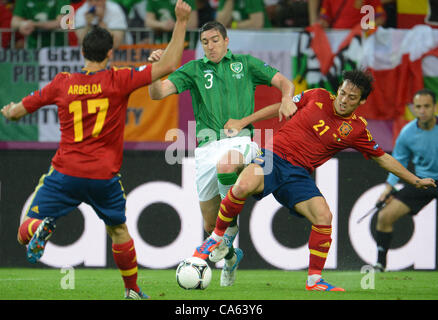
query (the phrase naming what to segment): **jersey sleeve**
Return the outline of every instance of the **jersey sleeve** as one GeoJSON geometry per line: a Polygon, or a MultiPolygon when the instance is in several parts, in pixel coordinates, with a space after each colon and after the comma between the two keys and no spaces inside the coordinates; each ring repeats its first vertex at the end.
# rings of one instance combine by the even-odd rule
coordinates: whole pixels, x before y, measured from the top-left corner
{"type": "Polygon", "coordinates": [[[379,157],[385,154],[385,152],[372,137],[371,133],[369,131],[365,125],[361,131],[355,138],[353,142],[353,148],[362,153],[365,158],[368,159],[371,157],[379,157]]]}
{"type": "Polygon", "coordinates": [[[15,2],[15,7],[14,5],[13,15],[16,16],[27,19],[26,12],[25,10],[26,2],[25,0],[18,0],[16,1],[15,2]]]}
{"type": "Polygon", "coordinates": [[[304,91],[303,91],[292,98],[293,102],[294,102],[298,109],[300,109],[306,106],[312,95],[315,94],[317,89],[309,89],[304,91]]]}
{"type": "Polygon", "coordinates": [[[128,95],[137,89],[146,86],[150,84],[152,79],[151,75],[152,65],[148,64],[149,65],[144,65],[137,68],[113,68],[116,75],[120,90],[125,94],[128,95]]]}
{"type": "Polygon", "coordinates": [[[59,93],[59,88],[61,80],[68,74],[64,73],[59,73],[54,79],[41,89],[33,92],[29,95],[23,98],[22,101],[24,107],[28,113],[32,113],[44,106],[58,103],[57,102],[57,98],[59,93]]]}
{"type": "Polygon", "coordinates": [[[248,63],[253,80],[255,85],[266,85],[271,86],[271,81],[275,74],[279,71],[263,61],[250,55],[247,55],[248,63]]]}
{"type": "Polygon", "coordinates": [[[192,75],[191,69],[191,63],[189,62],[178,69],[169,75],[168,80],[169,80],[174,84],[176,88],[178,93],[191,89],[193,85],[192,80],[193,79],[195,75],[192,75]]]}

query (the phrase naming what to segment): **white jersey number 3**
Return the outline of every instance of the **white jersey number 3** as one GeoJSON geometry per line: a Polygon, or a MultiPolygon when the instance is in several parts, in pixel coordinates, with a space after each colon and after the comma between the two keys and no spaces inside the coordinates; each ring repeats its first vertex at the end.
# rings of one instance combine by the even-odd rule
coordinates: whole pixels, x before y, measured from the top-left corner
{"type": "Polygon", "coordinates": [[[203,76],[206,78],[207,82],[205,85],[206,90],[207,89],[210,89],[213,85],[213,74],[209,73],[207,73],[203,76]]]}

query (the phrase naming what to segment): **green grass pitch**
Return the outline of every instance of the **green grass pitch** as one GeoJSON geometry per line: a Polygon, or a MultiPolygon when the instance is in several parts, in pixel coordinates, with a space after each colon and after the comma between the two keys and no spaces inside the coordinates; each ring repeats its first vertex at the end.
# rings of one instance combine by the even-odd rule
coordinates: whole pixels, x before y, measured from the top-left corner
{"type": "MultiPolygon", "coordinates": [[[[205,290],[183,290],[177,284],[175,278],[175,270],[152,270],[139,268],[138,282],[142,289],[154,300],[438,300],[438,272],[432,271],[411,271],[376,273],[372,279],[369,274],[358,271],[324,271],[323,276],[328,282],[345,288],[347,292],[309,292],[305,290],[306,271],[256,270],[238,270],[236,284],[231,287],[219,287],[220,269],[213,269],[213,277],[210,286],[205,290]],[[368,289],[361,288],[365,285],[368,289]]],[[[123,298],[123,286],[119,271],[115,269],[98,269],[78,268],[74,270],[74,281],[68,283],[64,277],[73,275],[72,273],[61,272],[61,269],[13,268],[0,268],[0,300],[119,300],[123,298]]]]}

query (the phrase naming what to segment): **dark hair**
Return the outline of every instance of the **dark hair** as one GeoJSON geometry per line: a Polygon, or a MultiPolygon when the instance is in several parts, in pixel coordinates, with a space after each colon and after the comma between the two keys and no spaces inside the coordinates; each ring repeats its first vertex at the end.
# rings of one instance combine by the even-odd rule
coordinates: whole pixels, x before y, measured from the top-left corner
{"type": "Polygon", "coordinates": [[[365,71],[361,70],[351,70],[347,71],[343,71],[342,74],[343,80],[346,81],[348,80],[350,82],[354,85],[361,90],[361,100],[365,100],[368,97],[372,90],[372,84],[374,80],[370,72],[365,71]]]}
{"type": "Polygon", "coordinates": [[[217,30],[223,37],[224,39],[227,38],[227,31],[225,27],[220,23],[216,21],[210,21],[201,26],[201,27],[199,30],[199,37],[201,37],[201,34],[206,31],[213,29],[217,30]]]}
{"type": "Polygon", "coordinates": [[[433,103],[435,106],[436,102],[436,96],[435,92],[427,88],[423,88],[415,93],[414,98],[417,95],[430,95],[432,98],[433,103]]]}
{"type": "Polygon", "coordinates": [[[83,52],[84,58],[90,61],[97,62],[101,62],[105,60],[109,51],[113,48],[113,38],[110,32],[98,26],[94,26],[92,30],[88,32],[84,38],[82,45],[83,52]]]}

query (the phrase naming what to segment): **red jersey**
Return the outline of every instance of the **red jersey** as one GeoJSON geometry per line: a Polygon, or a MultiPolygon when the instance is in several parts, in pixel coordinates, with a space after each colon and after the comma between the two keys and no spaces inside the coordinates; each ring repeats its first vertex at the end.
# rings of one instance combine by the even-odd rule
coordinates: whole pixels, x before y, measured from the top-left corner
{"type": "Polygon", "coordinates": [[[377,18],[381,16],[387,16],[380,0],[365,0],[361,1],[353,0],[323,0],[320,12],[320,17],[328,22],[331,28],[346,29],[352,28],[361,22],[361,19],[369,13],[369,10],[365,10],[364,13],[361,13],[361,8],[365,8],[366,5],[373,7],[374,11],[374,18],[377,18]]]}
{"type": "Polygon", "coordinates": [[[58,108],[58,115],[61,133],[61,138],[59,148],[52,160],[53,167],[61,173],[72,176],[94,179],[109,179],[119,172],[122,163],[124,132],[127,104],[130,93],[139,88],[151,83],[151,65],[136,69],[126,68],[114,68],[91,73],[87,71],[79,73],[60,73],[48,84],[40,90],[34,92],[22,100],[23,105],[30,114],[45,105],[56,104],[58,108]]]}
{"type": "Polygon", "coordinates": [[[381,156],[385,153],[373,139],[366,126],[366,120],[353,113],[350,117],[343,117],[336,114],[334,107],[334,101],[336,97],[324,89],[310,89],[293,98],[298,109],[295,115],[282,126],[273,138],[273,150],[276,154],[292,163],[293,165],[300,166],[311,172],[334,156],[337,152],[349,148],[353,148],[361,152],[367,159],[371,156],[377,157],[381,156]]]}

